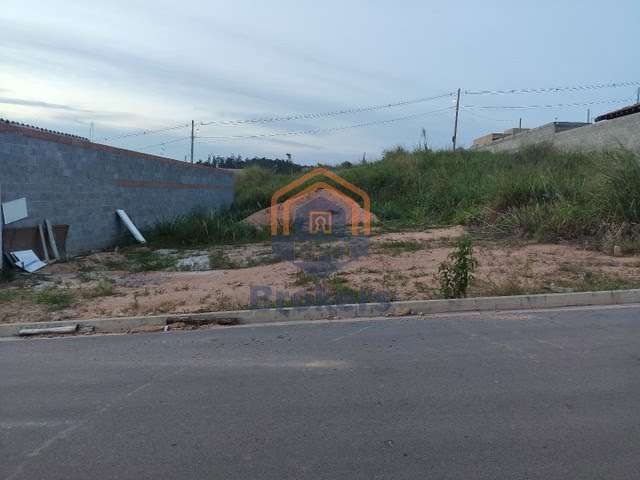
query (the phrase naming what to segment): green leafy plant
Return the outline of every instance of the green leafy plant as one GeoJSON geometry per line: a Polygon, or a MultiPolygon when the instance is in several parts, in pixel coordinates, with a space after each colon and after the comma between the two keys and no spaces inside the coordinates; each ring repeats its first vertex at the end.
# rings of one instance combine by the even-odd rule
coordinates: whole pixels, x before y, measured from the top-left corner
{"type": "Polygon", "coordinates": [[[456,243],[455,249],[448,257],[448,261],[442,262],[439,267],[438,273],[440,285],[440,292],[443,298],[460,298],[465,297],[469,286],[474,277],[474,273],[478,265],[478,261],[473,254],[473,245],[470,236],[462,236],[456,243]]]}

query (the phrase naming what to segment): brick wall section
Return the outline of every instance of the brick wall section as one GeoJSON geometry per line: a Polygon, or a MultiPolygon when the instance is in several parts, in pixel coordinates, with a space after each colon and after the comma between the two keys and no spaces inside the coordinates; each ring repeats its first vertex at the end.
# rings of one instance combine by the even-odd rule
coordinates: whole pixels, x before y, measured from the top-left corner
{"type": "Polygon", "coordinates": [[[205,210],[230,205],[233,200],[234,176],[231,172],[92,143],[86,140],[0,122],[0,178],[1,198],[3,202],[23,197],[27,198],[29,218],[13,223],[5,228],[34,226],[46,218],[57,224],[70,224],[67,253],[74,254],[106,248],[115,245],[126,232],[114,213],[117,208],[124,209],[141,230],[161,220],[167,219],[199,209],[205,210]]]}
{"type": "Polygon", "coordinates": [[[514,137],[497,141],[489,145],[481,146],[476,149],[496,152],[517,150],[524,146],[542,143],[549,143],[560,149],[571,150],[604,150],[621,147],[640,153],[640,113],[602,122],[594,124],[559,132],[551,124],[519,134],[514,137]]]}

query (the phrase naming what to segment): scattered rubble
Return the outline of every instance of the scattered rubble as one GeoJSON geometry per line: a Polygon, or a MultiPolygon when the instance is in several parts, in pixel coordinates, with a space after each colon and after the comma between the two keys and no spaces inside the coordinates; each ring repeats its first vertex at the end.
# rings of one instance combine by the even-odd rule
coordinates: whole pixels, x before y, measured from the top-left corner
{"type": "Polygon", "coordinates": [[[184,271],[207,271],[211,269],[210,263],[210,259],[208,255],[197,255],[195,256],[183,258],[177,261],[176,266],[177,270],[184,271]]]}

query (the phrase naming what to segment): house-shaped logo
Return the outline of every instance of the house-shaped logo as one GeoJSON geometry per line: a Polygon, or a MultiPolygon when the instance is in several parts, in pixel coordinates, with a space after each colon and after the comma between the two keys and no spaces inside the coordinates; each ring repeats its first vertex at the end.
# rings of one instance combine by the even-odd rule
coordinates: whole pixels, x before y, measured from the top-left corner
{"type": "Polygon", "coordinates": [[[270,209],[272,242],[274,253],[284,259],[289,260],[305,271],[314,273],[335,271],[344,263],[363,255],[367,249],[366,241],[371,232],[371,223],[370,198],[363,190],[349,182],[330,170],[323,168],[316,168],[275,192],[273,196],[270,209]],[[324,243],[324,248],[318,249],[318,243],[324,243]]]}
{"type": "MultiPolygon", "coordinates": [[[[300,209],[300,206],[321,198],[345,211],[345,225],[350,225],[352,235],[371,235],[371,210],[370,199],[367,193],[328,169],[322,168],[316,168],[280,189],[273,194],[271,202],[271,235],[275,236],[281,234],[286,236],[291,234],[292,223],[296,220],[296,211],[300,209]],[[309,182],[323,177],[330,179],[361,200],[362,207],[354,199],[337,188],[323,181],[316,181],[298,193],[292,196],[283,202],[279,203],[282,198],[309,182]]],[[[318,221],[324,225],[322,231],[327,232],[326,227],[333,224],[332,217],[333,210],[326,211],[312,211],[309,219],[310,229],[312,225],[319,226],[318,221]],[[314,217],[315,223],[310,217],[314,217]]]]}

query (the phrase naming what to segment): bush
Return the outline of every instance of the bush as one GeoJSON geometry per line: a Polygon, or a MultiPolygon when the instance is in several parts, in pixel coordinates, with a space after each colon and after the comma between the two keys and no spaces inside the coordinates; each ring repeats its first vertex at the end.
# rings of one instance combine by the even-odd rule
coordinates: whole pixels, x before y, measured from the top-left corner
{"type": "Polygon", "coordinates": [[[456,242],[456,246],[454,250],[449,256],[447,261],[441,263],[438,273],[440,284],[440,292],[443,298],[449,299],[465,297],[469,286],[474,277],[474,273],[477,267],[478,263],[473,254],[473,248],[471,239],[467,236],[463,236],[456,242]]]}

